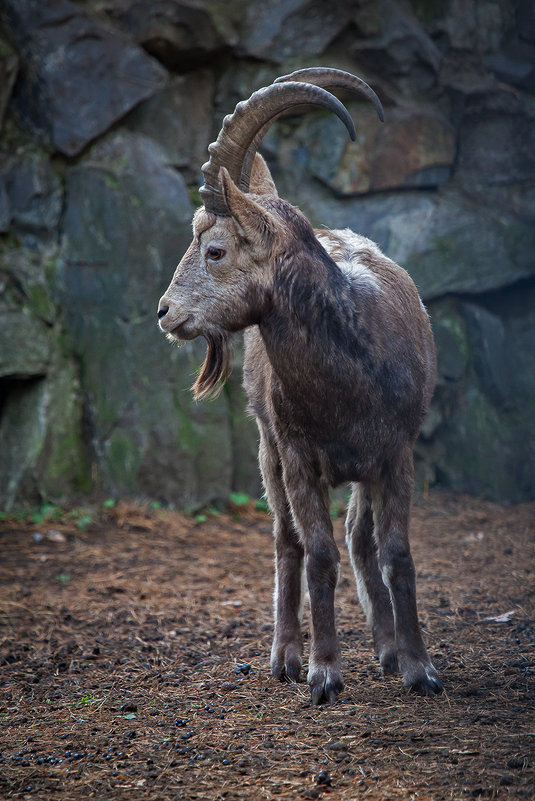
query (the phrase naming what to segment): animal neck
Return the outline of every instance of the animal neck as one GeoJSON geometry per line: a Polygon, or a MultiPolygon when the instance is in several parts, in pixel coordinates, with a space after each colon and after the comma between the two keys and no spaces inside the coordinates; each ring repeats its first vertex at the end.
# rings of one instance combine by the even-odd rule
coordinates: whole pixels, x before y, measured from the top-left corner
{"type": "Polygon", "coordinates": [[[270,306],[260,323],[260,329],[269,359],[273,368],[283,383],[298,389],[300,375],[314,373],[318,383],[337,380],[347,361],[345,355],[351,355],[351,363],[362,346],[359,342],[358,305],[348,282],[338,267],[319,245],[312,249],[304,249],[295,254],[285,254],[274,266],[270,306]]]}

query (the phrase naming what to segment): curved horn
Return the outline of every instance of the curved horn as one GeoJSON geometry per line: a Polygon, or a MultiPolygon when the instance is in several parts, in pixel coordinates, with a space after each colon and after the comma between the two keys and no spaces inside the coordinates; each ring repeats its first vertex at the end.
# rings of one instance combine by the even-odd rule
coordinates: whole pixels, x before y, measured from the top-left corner
{"type": "Polygon", "coordinates": [[[311,68],[305,68],[297,70],[287,75],[278,77],[273,83],[292,81],[301,81],[315,85],[330,90],[334,88],[347,89],[357,94],[361,94],[368,98],[374,106],[381,122],[384,122],[384,114],[382,104],[374,90],[363,80],[345,71],[332,68],[316,67],[311,68]]]}
{"type": "Polygon", "coordinates": [[[334,112],[344,123],[352,139],[355,140],[355,129],[352,119],[344,105],[334,96],[320,87],[300,81],[286,81],[282,83],[274,83],[253,93],[248,100],[238,103],[232,115],[227,115],[216,141],[209,146],[210,160],[201,167],[205,182],[200,191],[206,210],[219,215],[228,215],[228,211],[222,194],[218,176],[220,167],[225,166],[234,182],[240,185],[243,191],[248,191],[249,183],[241,180],[243,163],[250,145],[260,132],[264,135],[273,121],[285,111],[295,106],[318,105],[334,112]]]}
{"type": "MultiPolygon", "coordinates": [[[[276,78],[274,84],[282,83],[290,81],[295,82],[304,82],[315,85],[327,90],[331,90],[336,88],[348,90],[359,95],[363,95],[372,102],[380,120],[384,123],[384,114],[382,104],[374,90],[364,81],[348,72],[333,68],[314,67],[297,70],[287,75],[276,78]]],[[[245,158],[240,181],[240,187],[243,191],[244,186],[249,186],[250,176],[255,155],[268,128],[260,130],[254,139],[245,158]]],[[[271,119],[270,124],[275,121],[271,119]]]]}

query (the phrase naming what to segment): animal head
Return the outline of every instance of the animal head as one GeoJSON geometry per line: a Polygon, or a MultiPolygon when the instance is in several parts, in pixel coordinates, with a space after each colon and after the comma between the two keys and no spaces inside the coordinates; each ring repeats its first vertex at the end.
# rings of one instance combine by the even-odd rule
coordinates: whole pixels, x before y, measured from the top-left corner
{"type": "MultiPolygon", "coordinates": [[[[170,340],[188,340],[202,335],[207,341],[207,356],[200,374],[194,386],[195,397],[201,397],[211,392],[228,373],[230,356],[230,334],[257,322],[261,313],[266,279],[266,267],[281,241],[281,226],[276,216],[260,205],[261,197],[257,193],[246,194],[235,185],[226,169],[221,167],[220,182],[228,214],[224,216],[207,210],[204,206],[198,209],[193,218],[193,240],[177,268],[170,284],[159,304],[160,327],[170,340]]],[[[257,188],[265,191],[270,180],[268,168],[258,155],[259,164],[254,169],[266,175],[266,186],[257,188]]],[[[268,196],[276,197],[276,191],[273,184],[268,196]]]]}
{"type": "Polygon", "coordinates": [[[207,356],[193,389],[196,397],[201,397],[213,391],[227,375],[230,360],[229,339],[232,333],[260,321],[268,296],[269,266],[288,244],[288,237],[293,235],[292,228],[287,225],[289,205],[279,199],[276,188],[265,162],[256,152],[264,135],[275,119],[290,108],[318,105],[337,113],[354,140],[355,132],[351,117],[340,101],[326,89],[337,86],[366,95],[374,104],[382,119],[382,110],[378,98],[368,85],[354,76],[338,70],[312,68],[281,77],[271,85],[257,91],[246,101],[238,104],[233,114],[225,118],[218,139],[209,147],[210,159],[202,168],[205,183],[200,192],[204,204],[196,213],[193,220],[193,240],[178,266],[168,288],[158,304],[159,327],[172,340],[188,340],[202,335],[207,343],[207,356]]]}

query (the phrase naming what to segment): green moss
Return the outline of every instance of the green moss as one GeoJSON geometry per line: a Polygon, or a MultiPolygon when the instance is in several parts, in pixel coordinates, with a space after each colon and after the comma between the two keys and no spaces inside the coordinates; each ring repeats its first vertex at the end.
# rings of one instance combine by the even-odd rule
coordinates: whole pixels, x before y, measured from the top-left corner
{"type": "Polygon", "coordinates": [[[30,312],[34,315],[51,323],[55,316],[55,307],[45,286],[41,284],[35,284],[26,286],[26,293],[30,312]]]}
{"type": "Polygon", "coordinates": [[[112,171],[105,171],[105,182],[109,188],[115,191],[120,189],[121,183],[117,175],[112,171]]]}
{"type": "Polygon", "coordinates": [[[467,427],[473,431],[483,435],[488,439],[489,435],[492,441],[498,440],[505,431],[504,421],[484,394],[480,393],[477,389],[473,388],[468,391],[467,396],[468,407],[467,423],[467,427]]]}
{"type": "Polygon", "coordinates": [[[469,346],[464,326],[460,318],[455,313],[451,316],[444,316],[441,321],[441,324],[446,327],[453,337],[460,351],[465,359],[468,359],[469,355],[469,346]]]}
{"type": "Polygon", "coordinates": [[[199,442],[199,435],[196,430],[190,415],[189,415],[176,403],[175,405],[176,413],[179,423],[179,444],[181,449],[188,454],[195,454],[198,448],[199,442]]]}
{"type": "Polygon", "coordinates": [[[89,461],[82,435],[82,412],[78,389],[78,380],[72,360],[66,359],[58,362],[52,370],[47,381],[47,390],[49,394],[48,409],[49,414],[47,436],[41,460],[42,480],[42,494],[46,497],[59,498],[68,496],[74,490],[88,493],[92,488],[89,461]]]}
{"type": "Polygon", "coordinates": [[[47,495],[54,497],[61,497],[70,494],[73,489],[79,491],[87,493],[92,490],[92,483],[89,463],[83,441],[81,426],[81,409],[76,401],[73,389],[70,388],[70,397],[63,399],[65,406],[56,417],[47,442],[48,457],[46,462],[44,474],[44,485],[47,489],[47,495]]]}
{"type": "Polygon", "coordinates": [[[55,280],[57,275],[59,271],[59,264],[60,260],[59,256],[53,256],[49,255],[45,257],[43,262],[44,274],[45,280],[50,284],[55,280]]]}
{"type": "Polygon", "coordinates": [[[136,486],[136,476],[140,461],[140,453],[138,445],[129,438],[120,432],[116,432],[111,437],[108,444],[107,462],[111,480],[124,487],[134,490],[136,486]]]}
{"type": "Polygon", "coordinates": [[[458,243],[453,238],[444,236],[445,237],[435,237],[432,243],[434,255],[435,255],[437,259],[449,265],[455,256],[458,248],[458,243]]]}
{"type": "MultiPolygon", "coordinates": [[[[78,421],[71,421],[74,425],[65,430],[62,436],[56,438],[52,452],[46,466],[45,485],[49,487],[59,487],[63,485],[65,489],[59,495],[70,494],[71,489],[87,494],[91,492],[93,486],[89,464],[85,454],[79,428],[78,421]]],[[[57,491],[52,493],[53,497],[58,497],[57,491]]]]}

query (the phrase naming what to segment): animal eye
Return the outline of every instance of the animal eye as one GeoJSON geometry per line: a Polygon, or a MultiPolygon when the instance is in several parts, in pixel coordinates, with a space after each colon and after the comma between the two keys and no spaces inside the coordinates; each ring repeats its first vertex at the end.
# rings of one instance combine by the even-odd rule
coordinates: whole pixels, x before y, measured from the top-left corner
{"type": "Polygon", "coordinates": [[[214,247],[209,247],[206,251],[205,255],[208,260],[215,261],[219,260],[223,258],[226,252],[225,250],[220,248],[214,247]]]}

